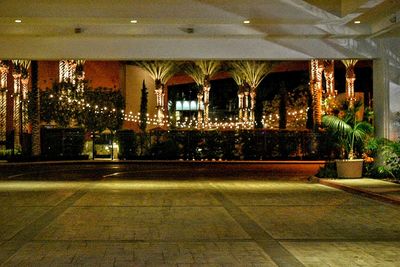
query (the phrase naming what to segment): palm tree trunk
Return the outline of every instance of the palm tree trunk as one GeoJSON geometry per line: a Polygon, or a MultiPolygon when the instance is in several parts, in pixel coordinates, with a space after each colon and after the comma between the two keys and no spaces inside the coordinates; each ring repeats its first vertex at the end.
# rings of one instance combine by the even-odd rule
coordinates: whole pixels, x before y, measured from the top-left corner
{"type": "Polygon", "coordinates": [[[314,125],[314,129],[318,129],[321,125],[322,121],[322,76],[324,65],[323,67],[323,62],[320,60],[311,60],[310,75],[310,88],[313,100],[312,104],[313,112],[314,125]]]}
{"type": "Polygon", "coordinates": [[[203,97],[203,93],[201,92],[200,91],[197,95],[198,101],[198,112],[197,116],[198,120],[198,128],[201,128],[203,117],[201,106],[203,97]]]}
{"type": "Polygon", "coordinates": [[[209,120],[209,97],[210,87],[208,86],[204,86],[203,90],[204,98],[204,123],[206,128],[208,128],[209,120]]]}
{"type": "Polygon", "coordinates": [[[239,116],[239,122],[243,122],[243,109],[244,95],[239,88],[238,98],[238,102],[239,116]]]}
{"type": "Polygon", "coordinates": [[[6,144],[6,118],[7,98],[7,93],[6,89],[1,88],[0,97],[0,142],[0,150],[2,150],[6,149],[5,142],[6,144]]]}
{"type": "Polygon", "coordinates": [[[15,73],[13,74],[14,80],[14,110],[13,108],[14,114],[13,118],[14,138],[14,151],[21,151],[21,139],[20,141],[21,133],[21,103],[20,99],[21,83],[21,74],[19,73],[15,73]]]}
{"type": "Polygon", "coordinates": [[[250,94],[250,113],[249,120],[251,124],[251,128],[254,128],[255,120],[255,111],[256,93],[256,89],[254,88],[252,88],[250,94]]]}
{"type": "Polygon", "coordinates": [[[22,129],[23,133],[27,133],[28,131],[29,126],[28,123],[28,108],[27,104],[28,104],[27,100],[28,94],[28,85],[29,79],[27,78],[23,79],[21,79],[22,88],[21,101],[21,117],[22,129]]]}
{"type": "Polygon", "coordinates": [[[7,128],[6,127],[7,105],[7,80],[8,68],[6,65],[2,65],[0,69],[0,150],[5,150],[6,148],[6,132],[7,128]]]}
{"type": "Polygon", "coordinates": [[[248,118],[249,110],[248,105],[249,107],[249,94],[246,90],[245,95],[244,101],[243,105],[244,104],[243,106],[244,116],[243,120],[245,120],[242,122],[246,123],[248,122],[248,118]]]}
{"type": "Polygon", "coordinates": [[[163,110],[163,103],[162,105],[163,99],[163,86],[160,80],[156,79],[155,82],[155,88],[156,102],[157,116],[157,120],[160,125],[164,117],[163,110]]]}
{"type": "Polygon", "coordinates": [[[356,77],[354,70],[355,66],[358,61],[358,60],[351,59],[349,60],[342,60],[343,63],[346,67],[346,94],[347,98],[350,102],[350,107],[353,104],[355,99],[354,84],[356,77]]]}
{"type": "Polygon", "coordinates": [[[34,109],[32,121],[32,155],[35,156],[40,156],[41,152],[40,131],[40,91],[38,87],[37,80],[38,82],[38,66],[37,61],[32,61],[31,65],[32,77],[32,90],[34,105],[34,109]]]}
{"type": "Polygon", "coordinates": [[[325,63],[324,74],[326,82],[326,88],[327,96],[329,97],[333,97],[336,95],[334,77],[334,60],[325,60],[324,63],[325,63]]]}

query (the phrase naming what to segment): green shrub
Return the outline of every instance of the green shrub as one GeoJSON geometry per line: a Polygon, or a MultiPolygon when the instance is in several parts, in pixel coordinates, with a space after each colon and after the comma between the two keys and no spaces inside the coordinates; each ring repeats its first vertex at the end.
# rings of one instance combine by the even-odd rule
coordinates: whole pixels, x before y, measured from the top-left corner
{"type": "Polygon", "coordinates": [[[337,175],[336,166],[335,162],[331,161],[332,162],[328,162],[322,167],[321,167],[316,175],[317,177],[322,178],[337,178],[337,175]]]}
{"type": "Polygon", "coordinates": [[[375,167],[372,171],[372,175],[379,178],[382,177],[391,177],[396,179],[400,179],[400,140],[396,141],[384,140],[380,140],[377,151],[378,155],[378,160],[375,165],[375,167]]]}
{"type": "Polygon", "coordinates": [[[121,159],[133,159],[137,158],[137,154],[138,146],[139,145],[137,136],[133,130],[121,130],[116,132],[118,142],[119,144],[119,149],[118,158],[121,159]]]}
{"type": "Polygon", "coordinates": [[[154,143],[150,149],[150,157],[153,159],[170,160],[177,159],[179,155],[179,149],[177,145],[173,140],[169,139],[170,140],[154,143]]]}

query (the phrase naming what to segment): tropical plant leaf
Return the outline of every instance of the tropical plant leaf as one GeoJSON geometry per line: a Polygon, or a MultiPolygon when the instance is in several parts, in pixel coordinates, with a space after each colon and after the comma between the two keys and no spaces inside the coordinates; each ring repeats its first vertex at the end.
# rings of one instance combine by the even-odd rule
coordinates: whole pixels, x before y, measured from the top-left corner
{"type": "Polygon", "coordinates": [[[134,64],[147,71],[154,80],[156,81],[158,80],[163,84],[167,83],[170,78],[174,75],[175,75],[179,68],[178,64],[174,61],[136,61],[134,64]]]}
{"type": "Polygon", "coordinates": [[[358,122],[354,127],[353,133],[356,139],[360,141],[366,138],[366,136],[367,136],[373,133],[373,127],[367,122],[358,122]]]}
{"type": "Polygon", "coordinates": [[[196,66],[200,69],[204,76],[208,76],[210,80],[217,72],[218,72],[221,66],[219,61],[211,60],[202,60],[198,61],[195,61],[196,66]]]}
{"type": "Polygon", "coordinates": [[[185,67],[183,68],[184,72],[190,76],[198,86],[203,86],[204,84],[204,75],[202,71],[197,65],[190,63],[187,64],[183,66],[185,67]]]}
{"type": "Polygon", "coordinates": [[[242,69],[238,67],[239,66],[235,63],[237,62],[234,62],[230,63],[230,65],[231,67],[229,71],[231,75],[231,76],[237,85],[241,86],[242,85],[245,83],[245,76],[242,69]]]}
{"type": "Polygon", "coordinates": [[[366,138],[373,133],[373,126],[369,123],[365,121],[361,121],[357,122],[356,117],[356,109],[351,109],[346,115],[343,119],[335,116],[329,115],[323,116],[322,121],[323,126],[327,127],[328,129],[332,130],[335,136],[341,145],[346,148],[349,153],[349,157],[352,158],[354,152],[354,148],[361,144],[366,144],[366,138]]]}
{"type": "Polygon", "coordinates": [[[351,126],[343,120],[335,116],[329,115],[325,115],[327,116],[323,116],[322,120],[322,124],[326,127],[332,129],[338,134],[342,136],[349,136],[352,134],[353,130],[351,126]]]}
{"type": "Polygon", "coordinates": [[[240,69],[243,74],[244,79],[248,83],[251,88],[256,89],[261,82],[265,77],[272,69],[272,63],[264,61],[247,60],[245,61],[236,61],[231,63],[231,66],[235,69],[240,69]]]}

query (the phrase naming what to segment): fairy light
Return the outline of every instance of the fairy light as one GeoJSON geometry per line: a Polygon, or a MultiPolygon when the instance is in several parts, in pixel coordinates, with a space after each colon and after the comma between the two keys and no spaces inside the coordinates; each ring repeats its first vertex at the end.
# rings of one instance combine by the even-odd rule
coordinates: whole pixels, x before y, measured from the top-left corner
{"type": "MultiPolygon", "coordinates": [[[[232,118],[233,117],[227,118],[223,120],[215,119],[207,124],[203,122],[199,123],[196,118],[185,117],[177,121],[173,125],[169,116],[165,116],[164,120],[160,121],[157,116],[151,116],[148,114],[146,114],[146,124],[159,127],[167,126],[169,127],[173,126],[179,129],[226,129],[249,129],[253,126],[251,122],[244,122],[240,121],[238,117],[232,118]]],[[[141,119],[140,113],[133,114],[130,110],[129,112],[124,112],[124,120],[140,124],[142,122],[141,119]]]]}
{"type": "MultiPolygon", "coordinates": [[[[307,107],[306,109],[294,110],[288,110],[287,115],[287,124],[288,128],[304,128],[307,120],[307,112],[309,108],[307,107]]],[[[279,128],[279,121],[280,117],[278,113],[272,113],[274,114],[263,115],[262,117],[262,121],[261,121],[264,128],[269,129],[275,129],[279,128]]]]}

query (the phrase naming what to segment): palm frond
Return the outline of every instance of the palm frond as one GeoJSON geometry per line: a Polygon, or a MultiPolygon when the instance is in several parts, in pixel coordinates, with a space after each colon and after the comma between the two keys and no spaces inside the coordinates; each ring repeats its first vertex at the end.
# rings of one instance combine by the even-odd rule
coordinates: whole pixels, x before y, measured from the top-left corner
{"type": "Polygon", "coordinates": [[[369,123],[365,121],[356,121],[356,117],[352,116],[353,120],[350,120],[351,116],[347,116],[343,119],[335,116],[330,115],[322,116],[322,125],[332,130],[334,134],[341,144],[344,147],[348,150],[349,154],[349,158],[352,159],[354,155],[354,148],[358,146],[355,145],[366,143],[366,139],[373,133],[373,126],[369,123]]]}
{"type": "Polygon", "coordinates": [[[229,71],[231,75],[231,76],[237,85],[241,86],[242,85],[245,83],[245,76],[241,68],[237,67],[237,66],[236,62],[232,62],[230,63],[231,69],[230,67],[229,71]]]}
{"type": "Polygon", "coordinates": [[[342,62],[346,67],[347,68],[351,66],[355,66],[358,61],[357,59],[347,59],[345,60],[341,60],[342,62]]]}
{"type": "Polygon", "coordinates": [[[254,89],[258,87],[258,86],[265,77],[272,69],[272,65],[271,63],[266,61],[247,60],[245,61],[241,61],[233,62],[232,64],[233,68],[242,70],[243,75],[245,80],[249,85],[250,87],[254,89]]]}
{"type": "Polygon", "coordinates": [[[197,65],[189,63],[189,64],[184,65],[184,69],[183,67],[184,72],[190,76],[198,86],[200,86],[204,85],[204,80],[205,76],[202,71],[197,65]]]}
{"type": "Polygon", "coordinates": [[[362,140],[366,138],[369,135],[373,133],[373,129],[372,125],[367,122],[362,121],[364,122],[359,122],[355,124],[353,131],[353,133],[355,137],[356,140],[362,140]]]}
{"type": "Polygon", "coordinates": [[[76,62],[78,65],[82,65],[87,61],[85,60],[76,60],[76,62]]]}
{"type": "Polygon", "coordinates": [[[136,65],[148,72],[153,79],[161,81],[162,84],[165,84],[177,71],[177,64],[173,61],[136,61],[135,64],[136,65]]]}
{"type": "Polygon", "coordinates": [[[195,63],[202,72],[204,76],[209,76],[207,77],[212,78],[219,70],[221,66],[220,62],[219,61],[211,60],[198,60],[200,61],[195,61],[195,63]]]}
{"type": "Polygon", "coordinates": [[[322,124],[326,127],[334,130],[338,135],[345,136],[349,136],[352,134],[353,130],[351,126],[347,123],[341,119],[335,116],[329,115],[327,115],[322,117],[322,124]]]}
{"type": "Polygon", "coordinates": [[[0,68],[7,68],[8,66],[7,61],[3,60],[0,60],[0,68]]]}
{"type": "Polygon", "coordinates": [[[28,70],[30,66],[31,62],[30,60],[20,60],[20,64],[23,69],[28,70]]]}
{"type": "Polygon", "coordinates": [[[30,60],[12,60],[12,62],[14,66],[14,71],[21,74],[22,79],[25,79],[29,77],[29,69],[31,62],[30,60]]]}
{"type": "Polygon", "coordinates": [[[245,81],[242,75],[239,75],[241,74],[234,71],[232,71],[231,74],[232,79],[233,79],[238,86],[242,86],[243,85],[245,81]]]}
{"type": "Polygon", "coordinates": [[[19,68],[29,69],[31,62],[30,60],[12,60],[13,65],[18,67],[19,68]]]}

